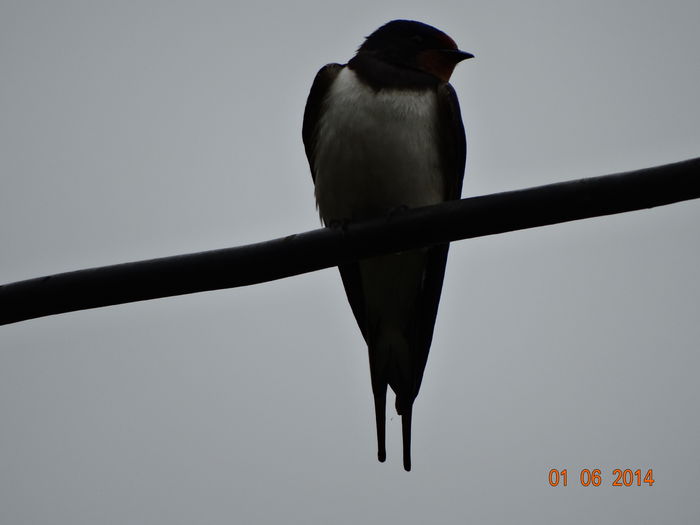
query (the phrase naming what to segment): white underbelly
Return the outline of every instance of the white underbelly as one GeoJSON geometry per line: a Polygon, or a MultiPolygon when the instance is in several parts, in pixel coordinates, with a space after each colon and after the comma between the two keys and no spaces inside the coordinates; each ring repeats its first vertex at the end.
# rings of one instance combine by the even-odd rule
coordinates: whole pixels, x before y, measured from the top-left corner
{"type": "Polygon", "coordinates": [[[319,126],[314,166],[316,199],[321,217],[326,224],[333,220],[356,219],[379,215],[398,206],[415,207],[438,203],[444,200],[444,184],[440,172],[439,153],[436,146],[436,94],[432,91],[375,91],[359,82],[354,73],[346,67],[339,74],[331,89],[319,126]]]}

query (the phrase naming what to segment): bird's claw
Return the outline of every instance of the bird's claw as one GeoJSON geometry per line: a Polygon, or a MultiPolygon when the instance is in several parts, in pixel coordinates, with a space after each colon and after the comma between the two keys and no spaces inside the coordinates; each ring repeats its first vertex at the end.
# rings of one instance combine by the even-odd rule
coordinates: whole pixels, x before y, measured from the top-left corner
{"type": "Polygon", "coordinates": [[[400,215],[404,213],[409,210],[408,206],[404,204],[402,204],[395,207],[389,209],[386,213],[386,215],[387,219],[391,219],[395,216],[400,215]]]}
{"type": "Polygon", "coordinates": [[[352,220],[345,218],[340,220],[331,220],[327,225],[328,228],[339,230],[344,234],[348,231],[349,225],[352,220]]]}

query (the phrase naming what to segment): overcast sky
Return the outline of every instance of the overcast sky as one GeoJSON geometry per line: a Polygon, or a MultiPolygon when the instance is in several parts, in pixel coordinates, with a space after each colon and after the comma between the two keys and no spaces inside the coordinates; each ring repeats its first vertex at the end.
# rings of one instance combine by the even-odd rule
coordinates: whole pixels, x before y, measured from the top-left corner
{"type": "MultiPolygon", "coordinates": [[[[402,471],[400,421],[393,411],[387,423],[387,463],[377,463],[373,409],[366,352],[335,268],[255,286],[65,314],[0,327],[0,524],[449,523],[696,523],[700,517],[700,356],[699,201],[453,243],[435,337],[413,419],[413,472],[402,471]],[[654,487],[612,487],[614,468],[654,469],[654,487]],[[569,469],[569,487],[550,488],[546,479],[549,468],[569,469]],[[601,487],[580,487],[579,470],[601,468],[601,487]]],[[[244,244],[320,227],[300,134],[303,109],[314,74],[325,62],[347,62],[367,34],[393,18],[419,19],[445,31],[476,58],[459,65],[451,80],[461,101],[468,142],[465,197],[652,166],[700,155],[700,4],[696,1],[424,1],[286,2],[25,1],[0,0],[0,283],[64,271],[244,244]]]]}

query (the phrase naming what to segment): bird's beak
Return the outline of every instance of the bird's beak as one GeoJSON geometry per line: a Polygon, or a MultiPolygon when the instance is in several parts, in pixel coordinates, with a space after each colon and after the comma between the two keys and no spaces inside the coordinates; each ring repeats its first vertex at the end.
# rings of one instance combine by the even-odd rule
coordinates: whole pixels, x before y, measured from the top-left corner
{"type": "Polygon", "coordinates": [[[418,54],[418,64],[421,69],[431,74],[445,82],[449,82],[450,77],[458,63],[466,59],[473,58],[473,54],[456,49],[439,49],[435,50],[429,50],[418,54]]]}
{"type": "Polygon", "coordinates": [[[456,64],[462,61],[467,59],[474,58],[473,54],[460,50],[455,50],[450,49],[446,50],[442,50],[442,54],[449,58],[454,64],[456,64]]]}

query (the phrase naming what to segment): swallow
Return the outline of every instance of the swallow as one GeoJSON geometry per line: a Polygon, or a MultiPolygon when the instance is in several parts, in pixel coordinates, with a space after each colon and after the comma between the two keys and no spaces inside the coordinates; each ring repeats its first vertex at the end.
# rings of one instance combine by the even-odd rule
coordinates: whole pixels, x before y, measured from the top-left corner
{"type": "MultiPolygon", "coordinates": [[[[457,96],[449,80],[457,63],[474,56],[459,49],[452,38],[430,25],[411,20],[394,20],[383,25],[367,37],[347,64],[330,63],[319,70],[313,82],[305,108],[302,131],[304,145],[314,183],[315,198],[322,222],[326,225],[386,216],[395,210],[430,205],[460,198],[466,159],[466,139],[457,96]]],[[[378,461],[386,460],[385,431],[387,385],[395,392],[395,407],[402,420],[403,464],[406,471],[411,471],[411,422],[414,401],[419,391],[431,344],[444,276],[449,244],[366,259],[339,266],[342,281],[353,313],[368,349],[376,424],[378,461]]]]}

